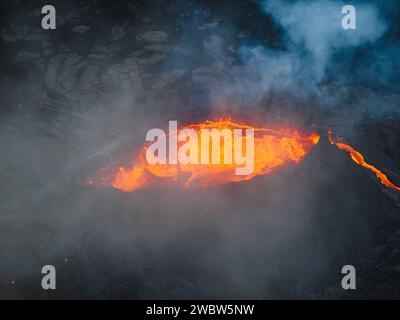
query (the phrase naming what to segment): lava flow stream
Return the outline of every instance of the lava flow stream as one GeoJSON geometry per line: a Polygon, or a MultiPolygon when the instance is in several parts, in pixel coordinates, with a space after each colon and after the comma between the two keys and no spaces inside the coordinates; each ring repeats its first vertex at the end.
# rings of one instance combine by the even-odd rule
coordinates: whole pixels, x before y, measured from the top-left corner
{"type": "Polygon", "coordinates": [[[400,187],[399,187],[392,183],[384,173],[372,165],[366,162],[362,154],[360,153],[350,146],[342,142],[335,140],[332,136],[331,132],[328,133],[328,138],[331,144],[335,145],[340,149],[345,151],[348,152],[352,160],[359,165],[366,168],[370,170],[375,174],[382,184],[390,188],[400,191],[400,187]]]}
{"type": "MultiPolygon", "coordinates": [[[[226,119],[217,121],[208,121],[198,124],[191,124],[177,130],[177,135],[184,129],[190,129],[198,138],[188,141],[181,141],[177,142],[178,153],[186,144],[185,151],[197,150],[191,163],[156,163],[146,158],[146,152],[150,143],[146,143],[131,157],[129,165],[111,165],[102,169],[93,177],[88,180],[88,184],[93,186],[100,185],[109,186],[127,192],[150,187],[159,187],[175,185],[185,188],[206,187],[222,184],[249,180],[258,175],[264,175],[291,164],[299,164],[319,141],[319,135],[315,133],[305,134],[294,128],[280,128],[276,129],[258,128],[245,124],[239,124],[226,119]],[[251,137],[254,141],[254,160],[251,173],[239,176],[235,170],[239,167],[237,163],[227,163],[222,160],[226,153],[237,155],[236,145],[240,144],[244,148],[239,151],[241,159],[248,162],[246,151],[247,146],[246,141],[250,137],[246,134],[238,136],[234,133],[239,129],[246,133],[248,128],[254,133],[251,137]],[[211,161],[205,164],[201,161],[203,152],[211,156],[215,150],[212,146],[202,143],[203,137],[199,132],[203,130],[209,131],[209,140],[219,142],[218,157],[223,161],[217,162],[211,161]],[[221,138],[221,132],[227,133],[229,139],[225,136],[221,138]]],[[[165,136],[174,134],[170,132],[165,136]]]]}

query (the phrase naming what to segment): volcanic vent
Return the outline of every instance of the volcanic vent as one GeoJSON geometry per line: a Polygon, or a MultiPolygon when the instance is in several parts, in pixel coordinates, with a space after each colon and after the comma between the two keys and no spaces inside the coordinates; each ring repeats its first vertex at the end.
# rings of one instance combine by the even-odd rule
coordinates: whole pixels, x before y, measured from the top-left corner
{"type": "MultiPolygon", "coordinates": [[[[122,191],[129,192],[144,188],[166,186],[173,184],[186,188],[201,187],[210,187],[216,185],[250,180],[259,175],[265,175],[292,164],[299,164],[319,141],[320,137],[317,133],[302,133],[297,129],[289,127],[272,128],[256,127],[250,124],[238,123],[228,119],[212,121],[208,120],[202,123],[186,125],[165,135],[165,140],[169,139],[169,145],[176,143],[175,149],[181,148],[187,157],[192,160],[184,164],[176,162],[170,163],[155,161],[149,163],[145,153],[149,148],[149,144],[144,144],[140,150],[133,152],[131,159],[131,166],[126,167],[122,166],[117,162],[102,169],[92,178],[88,179],[87,184],[91,186],[109,186],[122,191]],[[247,158],[243,154],[242,142],[245,146],[250,136],[235,135],[233,131],[239,129],[252,129],[254,133],[254,150],[251,156],[255,158],[252,172],[246,175],[239,175],[235,173],[235,164],[224,162],[228,153],[231,158],[239,152],[244,163],[247,158]],[[194,133],[195,138],[177,142],[176,136],[189,129],[194,133]],[[236,150],[237,144],[241,145],[240,150],[236,150]],[[207,135],[203,135],[203,130],[207,130],[207,135]],[[207,154],[205,162],[202,155],[207,154]],[[220,135],[224,130],[227,135],[220,135]]],[[[400,191],[400,187],[394,185],[383,172],[374,166],[366,162],[363,155],[350,146],[339,140],[332,137],[332,132],[328,131],[327,136],[330,143],[349,153],[352,160],[359,165],[372,171],[384,186],[400,191]]],[[[168,150],[171,154],[171,146],[168,150]]]]}

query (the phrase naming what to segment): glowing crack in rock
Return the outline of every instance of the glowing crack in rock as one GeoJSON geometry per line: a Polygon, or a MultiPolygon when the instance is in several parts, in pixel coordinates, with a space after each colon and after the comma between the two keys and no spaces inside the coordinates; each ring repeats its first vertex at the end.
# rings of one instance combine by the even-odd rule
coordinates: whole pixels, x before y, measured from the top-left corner
{"type": "Polygon", "coordinates": [[[363,155],[359,152],[349,145],[342,142],[337,139],[334,139],[331,132],[328,133],[328,138],[331,144],[336,145],[338,148],[347,152],[355,163],[363,167],[368,169],[374,173],[381,183],[387,187],[400,191],[400,187],[399,187],[392,183],[384,173],[380,170],[374,166],[366,162],[363,155]]]}

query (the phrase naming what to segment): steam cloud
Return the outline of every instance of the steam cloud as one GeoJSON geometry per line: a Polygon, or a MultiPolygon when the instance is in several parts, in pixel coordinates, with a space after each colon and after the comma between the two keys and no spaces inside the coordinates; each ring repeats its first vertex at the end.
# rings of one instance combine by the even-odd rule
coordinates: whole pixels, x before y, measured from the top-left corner
{"type": "MultiPolygon", "coordinates": [[[[385,34],[390,26],[374,3],[356,3],[357,21],[357,30],[344,30],[341,25],[341,9],[345,2],[323,1],[268,1],[260,2],[260,7],[282,30],[283,34],[280,48],[269,47],[265,45],[256,43],[240,46],[239,51],[241,59],[250,72],[246,74],[232,75],[232,80],[223,88],[217,88],[222,95],[243,93],[249,97],[246,103],[253,105],[258,103],[270,93],[278,92],[305,98],[316,97],[321,100],[320,107],[337,107],[347,99],[343,96],[336,98],[337,93],[331,91],[326,94],[320,88],[332,81],[344,82],[353,85],[359,85],[372,80],[384,86],[395,87],[395,83],[389,83],[388,79],[399,81],[394,70],[389,69],[388,62],[397,59],[395,54],[397,49],[392,47],[388,49],[385,44],[377,43],[385,34]],[[374,56],[366,58],[366,54],[374,56]]],[[[398,105],[385,99],[383,108],[378,98],[373,101],[377,103],[369,112],[393,111],[398,105]]],[[[366,97],[365,101],[357,104],[362,108],[370,97],[366,97]]]]}

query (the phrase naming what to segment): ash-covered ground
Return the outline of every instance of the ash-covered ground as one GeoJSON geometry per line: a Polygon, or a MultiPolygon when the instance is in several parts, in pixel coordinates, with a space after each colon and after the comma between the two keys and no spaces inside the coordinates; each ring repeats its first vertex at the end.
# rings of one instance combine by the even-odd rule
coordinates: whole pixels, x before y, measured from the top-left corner
{"type": "Polygon", "coordinates": [[[0,298],[112,298],[158,299],[217,298],[304,298],[308,299],[367,298],[399,298],[400,292],[400,193],[385,187],[367,170],[357,165],[343,152],[328,143],[326,133],[329,129],[361,152],[368,161],[385,172],[394,183],[400,184],[399,26],[395,23],[399,13],[397,1],[356,1],[358,30],[341,30],[341,3],[336,1],[145,1],[51,1],[57,11],[57,30],[43,30],[41,9],[45,1],[1,1],[0,16],[0,155],[0,298]],[[107,188],[90,188],[84,182],[96,171],[141,145],[148,129],[165,126],[168,120],[177,120],[183,123],[201,121],[224,115],[270,124],[288,124],[321,134],[321,141],[302,163],[246,182],[203,189],[153,189],[127,193],[107,188]],[[41,268],[49,263],[57,269],[57,290],[41,289],[41,268]],[[357,290],[341,289],[341,267],[354,264],[357,272],[357,290]]]}

